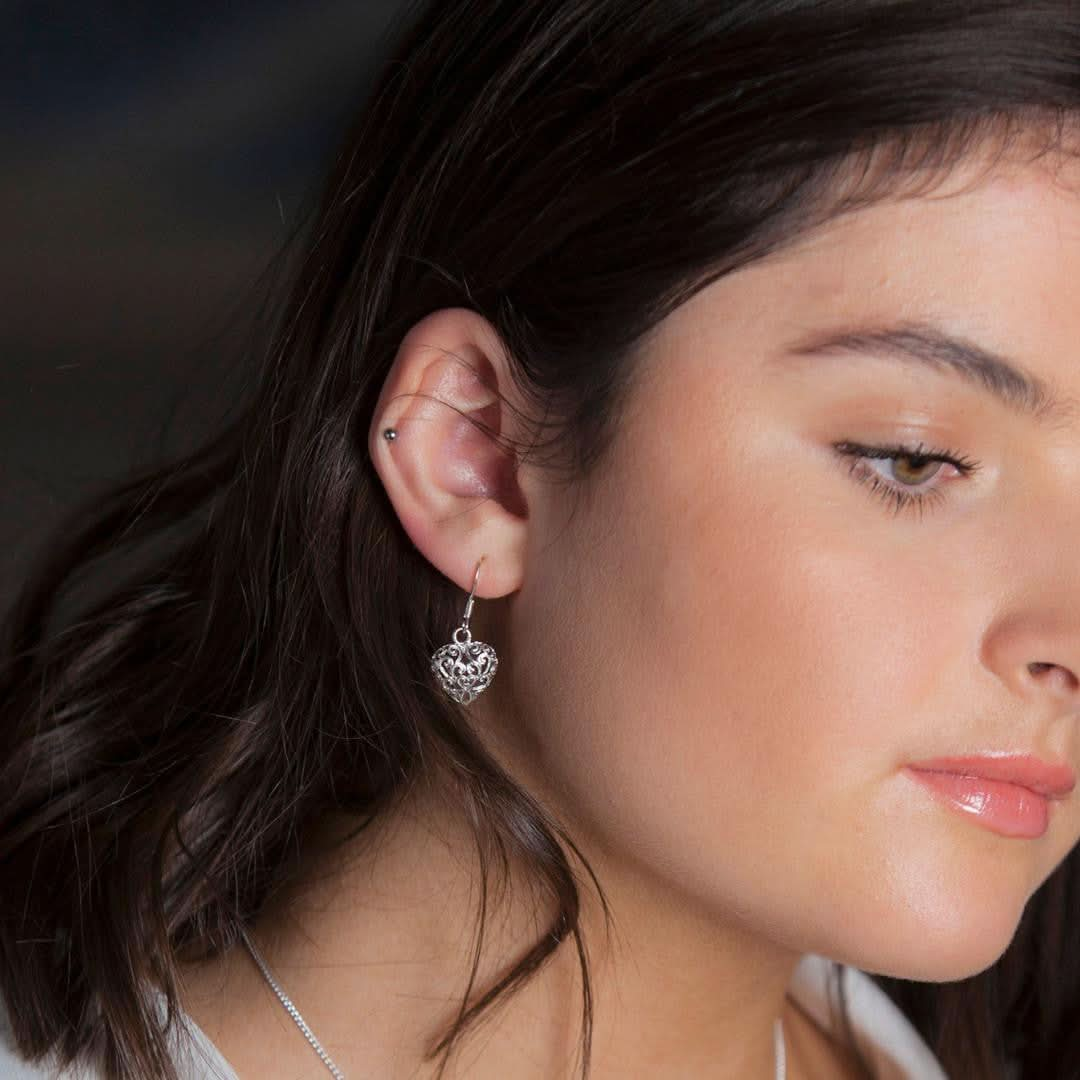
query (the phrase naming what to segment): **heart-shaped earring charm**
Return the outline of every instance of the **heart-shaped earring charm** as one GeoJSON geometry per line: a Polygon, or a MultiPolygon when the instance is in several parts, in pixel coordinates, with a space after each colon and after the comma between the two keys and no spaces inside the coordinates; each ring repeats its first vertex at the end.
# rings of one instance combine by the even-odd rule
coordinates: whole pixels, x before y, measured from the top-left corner
{"type": "Polygon", "coordinates": [[[431,660],[431,669],[437,677],[444,691],[454,700],[462,704],[468,704],[490,685],[497,669],[498,659],[494,648],[486,643],[472,640],[470,630],[464,625],[454,629],[454,642],[443,646],[436,651],[431,660]]]}
{"type": "Polygon", "coordinates": [[[440,647],[431,658],[431,668],[442,688],[452,699],[461,704],[468,704],[489,686],[493,679],[498,665],[498,659],[494,648],[487,643],[472,640],[469,624],[480,567],[486,556],[481,556],[476,568],[473,584],[466,605],[462,623],[453,633],[453,642],[440,647]]]}

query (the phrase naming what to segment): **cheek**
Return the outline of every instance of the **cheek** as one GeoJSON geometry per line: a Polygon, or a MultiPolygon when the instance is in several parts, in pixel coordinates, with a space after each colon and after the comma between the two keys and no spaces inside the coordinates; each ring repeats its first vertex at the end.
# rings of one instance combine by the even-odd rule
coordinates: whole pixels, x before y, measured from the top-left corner
{"type": "Polygon", "coordinates": [[[982,969],[1008,945],[1031,884],[1021,866],[987,905],[971,887],[1001,855],[999,839],[945,815],[896,771],[906,761],[939,750],[945,711],[964,707],[942,695],[962,658],[945,645],[965,641],[963,606],[941,604],[941,571],[914,557],[892,562],[864,538],[853,536],[835,504],[808,514],[807,505],[744,490],[736,477],[716,479],[709,501],[672,492],[614,509],[616,519],[634,526],[561,556],[544,579],[563,582],[537,605],[551,613],[533,624],[535,668],[526,677],[534,751],[570,820],[608,852],[644,867],[714,913],[737,911],[763,932],[802,951],[819,951],[868,968],[944,980],[982,969]],[[571,584],[567,566],[588,566],[571,584]],[[551,634],[555,611],[566,632],[551,634]]]}
{"type": "MultiPolygon", "coordinates": [[[[905,650],[903,620],[882,620],[881,582],[867,571],[866,588],[855,587],[847,556],[826,557],[804,523],[718,479],[709,503],[660,484],[646,488],[663,496],[626,500],[605,515],[634,526],[563,555],[563,568],[583,557],[590,568],[560,602],[547,593],[542,603],[575,613],[558,636],[544,630],[554,624],[547,614],[536,620],[536,647],[551,651],[538,670],[559,673],[557,680],[532,681],[533,732],[544,759],[543,772],[571,793],[574,816],[612,847],[718,900],[760,909],[763,865],[790,866],[819,849],[821,876],[827,877],[835,839],[856,825],[857,797],[891,767],[897,734],[889,724],[901,702],[888,691],[889,711],[882,707],[882,690],[905,670],[894,658],[905,650]]],[[[775,877],[781,901],[786,887],[782,872],[775,877]]],[[[626,477],[609,490],[630,492],[626,477]]],[[[802,873],[814,874],[814,860],[806,860],[802,873]]]]}

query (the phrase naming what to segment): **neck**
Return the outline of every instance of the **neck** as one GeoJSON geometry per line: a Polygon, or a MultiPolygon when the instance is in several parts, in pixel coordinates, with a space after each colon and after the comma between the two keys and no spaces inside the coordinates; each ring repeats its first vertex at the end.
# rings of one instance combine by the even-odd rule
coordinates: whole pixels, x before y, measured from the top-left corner
{"type": "MultiPolygon", "coordinates": [[[[471,833],[447,814],[447,806],[417,796],[314,864],[303,885],[282,896],[252,930],[258,948],[319,1039],[346,1075],[372,1074],[407,1061],[413,1075],[426,1076],[425,1051],[454,1015],[466,988],[471,965],[477,895],[471,833]]],[[[805,1021],[794,1017],[784,994],[799,955],[777,949],[738,924],[725,924],[683,896],[673,896],[638,867],[602,856],[598,850],[586,852],[612,905],[615,926],[609,939],[593,892],[582,892],[582,921],[593,991],[591,1078],[598,1080],[640,1072],[644,1062],[654,1074],[775,1076],[775,1018],[784,1017],[788,1078],[796,1080],[806,1038],[805,1021]]],[[[564,941],[537,975],[484,1019],[482,1039],[464,1038],[462,1052],[469,1078],[521,1076],[522,1061],[535,1063],[536,1076],[571,1075],[582,1027],[582,979],[573,939],[564,941]]],[[[554,910],[534,906],[524,873],[512,871],[508,901],[490,912],[471,1003],[538,939],[554,910]]],[[[318,836],[326,840],[355,822],[328,818],[318,836]]],[[[263,979],[251,958],[246,978],[263,979]]]]}

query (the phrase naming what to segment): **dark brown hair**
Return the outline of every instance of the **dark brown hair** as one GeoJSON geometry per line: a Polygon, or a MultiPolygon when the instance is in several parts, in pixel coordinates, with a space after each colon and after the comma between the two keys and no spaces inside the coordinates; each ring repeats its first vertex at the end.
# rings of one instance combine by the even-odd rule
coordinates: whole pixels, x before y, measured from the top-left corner
{"type": "MultiPolygon", "coordinates": [[[[442,775],[474,824],[483,868],[523,858],[559,905],[553,925],[508,966],[506,978],[457,1015],[430,1052],[447,1054],[487,1005],[523,983],[567,936],[574,939],[585,979],[582,1074],[587,1076],[592,1014],[587,961],[577,921],[581,885],[573,838],[483,750],[466,714],[433,685],[428,659],[460,620],[464,595],[421,556],[404,533],[365,450],[373,408],[402,335],[429,311],[461,305],[479,311],[501,335],[545,441],[529,442],[568,483],[582,484],[615,437],[642,336],[701,287],[850,207],[948,169],[993,134],[1002,148],[1036,128],[1056,147],[1080,104],[1080,10],[1066,0],[866,0],[439,0],[412,5],[281,264],[286,270],[250,347],[257,369],[245,398],[206,444],[96,495],[55,532],[4,620],[0,668],[0,979],[20,1054],[93,1055],[108,1078],[175,1077],[145,989],[152,982],[177,1010],[176,959],[229,949],[270,898],[302,869],[301,835],[331,809],[372,822],[420,777],[442,775]],[[75,600],[105,559],[123,556],[124,573],[75,600]]],[[[1080,937],[1068,930],[1078,894],[1078,859],[1071,854],[1030,900],[1013,943],[990,969],[955,984],[924,984],[878,977],[957,1078],[999,1078],[1010,1058],[1030,1077],[1080,1076],[1080,937]]]]}

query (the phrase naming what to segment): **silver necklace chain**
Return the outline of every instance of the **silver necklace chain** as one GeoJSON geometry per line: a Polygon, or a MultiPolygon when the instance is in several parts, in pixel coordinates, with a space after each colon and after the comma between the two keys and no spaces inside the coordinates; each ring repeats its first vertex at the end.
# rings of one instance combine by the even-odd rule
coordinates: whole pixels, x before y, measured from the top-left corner
{"type": "Polygon", "coordinates": [[[308,1041],[336,1080],[345,1080],[344,1075],[331,1059],[290,999],[280,986],[248,935],[243,932],[242,937],[244,941],[263,974],[289,1014],[299,1027],[308,1041]]]}
{"type": "MultiPolygon", "coordinates": [[[[344,1075],[331,1059],[290,999],[285,993],[269,969],[266,963],[247,933],[242,933],[242,938],[264,976],[287,1011],[303,1033],[305,1037],[336,1080],[345,1080],[344,1075]]],[[[786,1050],[782,1022],[779,1016],[774,1025],[775,1063],[775,1080],[786,1080],[786,1050]]]]}

